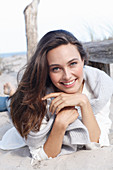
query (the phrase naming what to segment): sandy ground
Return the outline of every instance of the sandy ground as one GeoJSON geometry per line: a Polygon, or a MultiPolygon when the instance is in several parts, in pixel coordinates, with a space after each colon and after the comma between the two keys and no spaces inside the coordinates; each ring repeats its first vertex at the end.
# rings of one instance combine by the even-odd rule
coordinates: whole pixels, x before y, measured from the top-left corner
{"type": "MultiPolygon", "coordinates": [[[[0,170],[32,170],[36,169],[45,170],[113,170],[113,145],[109,146],[111,147],[105,147],[101,149],[95,150],[82,150],[70,155],[60,156],[62,157],[54,158],[55,159],[40,162],[36,161],[31,166],[31,158],[29,152],[28,147],[26,147],[19,149],[8,151],[6,151],[0,150],[0,170]]],[[[2,64],[0,64],[0,70],[1,68],[3,73],[0,76],[0,95],[4,96],[3,91],[3,84],[7,82],[10,82],[16,86],[17,82],[16,80],[16,76],[18,71],[26,62],[26,56],[13,56],[15,57],[6,58],[2,60],[2,64]]],[[[1,112],[0,115],[0,139],[1,139],[3,135],[8,129],[12,127],[7,112],[1,112]]],[[[111,118],[113,122],[113,100],[112,98],[111,111],[110,118],[111,118]]],[[[110,139],[112,145],[113,143],[113,126],[110,135],[110,139]]],[[[113,79],[113,65],[111,65],[111,76],[113,79]]]]}

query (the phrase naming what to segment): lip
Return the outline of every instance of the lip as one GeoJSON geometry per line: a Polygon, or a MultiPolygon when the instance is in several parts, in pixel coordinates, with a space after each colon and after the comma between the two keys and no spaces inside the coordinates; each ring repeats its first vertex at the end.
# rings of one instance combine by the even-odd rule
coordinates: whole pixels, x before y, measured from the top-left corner
{"type": "Polygon", "coordinates": [[[67,88],[73,87],[75,84],[77,79],[74,79],[74,80],[66,82],[61,82],[61,84],[67,88]]]}

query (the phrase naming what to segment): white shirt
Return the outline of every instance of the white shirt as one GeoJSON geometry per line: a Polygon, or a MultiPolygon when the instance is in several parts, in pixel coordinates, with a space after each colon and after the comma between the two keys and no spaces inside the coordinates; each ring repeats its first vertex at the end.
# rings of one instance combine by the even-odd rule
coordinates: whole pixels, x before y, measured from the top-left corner
{"type": "MultiPolygon", "coordinates": [[[[89,149],[94,149],[98,147],[107,146],[109,146],[109,136],[108,138],[109,131],[111,127],[112,122],[111,121],[109,117],[110,111],[110,99],[106,104],[100,111],[100,112],[95,115],[96,119],[101,131],[100,140],[99,138],[99,143],[93,143],[86,145],[86,148],[89,149]]],[[[0,142],[0,149],[7,150],[19,148],[27,145],[26,144],[24,141],[24,140],[17,131],[15,127],[14,127],[10,129],[9,129],[5,134],[0,142]]],[[[36,159],[40,161],[43,160],[48,159],[52,159],[48,157],[44,151],[43,146],[38,147],[40,148],[36,148],[30,147],[28,146],[33,159],[32,160],[36,159]]],[[[94,97],[92,92],[91,92],[89,87],[87,86],[89,85],[84,84],[83,92],[82,93],[84,94],[90,99],[94,97]]],[[[47,121],[45,116],[44,118],[41,125],[40,129],[42,130],[47,124],[47,121]]],[[[81,112],[80,107],[77,107],[79,114],[79,118],[82,119],[81,114],[81,112]]],[[[49,104],[48,103],[47,108],[49,108],[49,104]]]]}
{"type": "MultiPolygon", "coordinates": [[[[110,111],[110,100],[109,100],[100,112],[95,115],[95,117],[100,128],[101,132],[100,138],[99,139],[99,143],[96,143],[92,142],[91,144],[87,144],[86,147],[88,149],[97,149],[99,147],[108,146],[110,145],[109,140],[109,136],[108,138],[109,131],[111,127],[112,122],[111,121],[109,117],[110,111]]],[[[48,158],[48,157],[44,151],[43,146],[40,146],[42,147],[35,149],[37,148],[29,147],[30,151],[31,154],[33,159],[43,160],[47,159],[51,159],[52,158],[48,158]]],[[[83,92],[81,92],[87,96],[89,100],[94,97],[92,91],[91,93],[90,89],[86,83],[84,83],[83,92]]],[[[45,118],[44,119],[42,122],[41,129],[42,129],[46,126],[47,122],[45,118]]],[[[79,115],[79,119],[82,119],[81,114],[81,112],[80,107],[76,107],[78,110],[79,115]]]]}

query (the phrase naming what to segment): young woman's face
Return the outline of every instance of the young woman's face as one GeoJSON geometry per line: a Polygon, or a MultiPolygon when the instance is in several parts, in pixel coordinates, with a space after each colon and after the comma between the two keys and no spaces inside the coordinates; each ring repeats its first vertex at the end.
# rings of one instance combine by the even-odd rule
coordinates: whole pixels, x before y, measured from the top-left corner
{"type": "Polygon", "coordinates": [[[74,45],[70,44],[66,45],[62,45],[49,51],[47,55],[47,59],[49,67],[49,75],[51,80],[54,85],[55,86],[61,91],[65,92],[66,93],[74,93],[79,92],[82,90],[83,82],[83,71],[84,61],[82,60],[80,55],[77,49],[74,45]]]}

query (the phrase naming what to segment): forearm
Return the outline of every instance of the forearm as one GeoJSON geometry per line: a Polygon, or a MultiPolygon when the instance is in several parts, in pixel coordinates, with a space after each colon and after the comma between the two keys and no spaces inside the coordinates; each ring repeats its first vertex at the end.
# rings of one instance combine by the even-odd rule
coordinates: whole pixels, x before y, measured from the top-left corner
{"type": "Polygon", "coordinates": [[[100,129],[95,117],[90,104],[89,101],[85,95],[85,98],[81,105],[82,120],[84,125],[87,127],[89,134],[91,142],[99,142],[100,132],[101,134],[100,129]]]}
{"type": "Polygon", "coordinates": [[[49,136],[45,144],[44,145],[44,150],[48,157],[52,157],[53,158],[57,156],[60,152],[61,151],[62,143],[65,132],[65,128],[63,128],[59,125],[58,125],[57,121],[55,121],[53,127],[49,136]]]}

